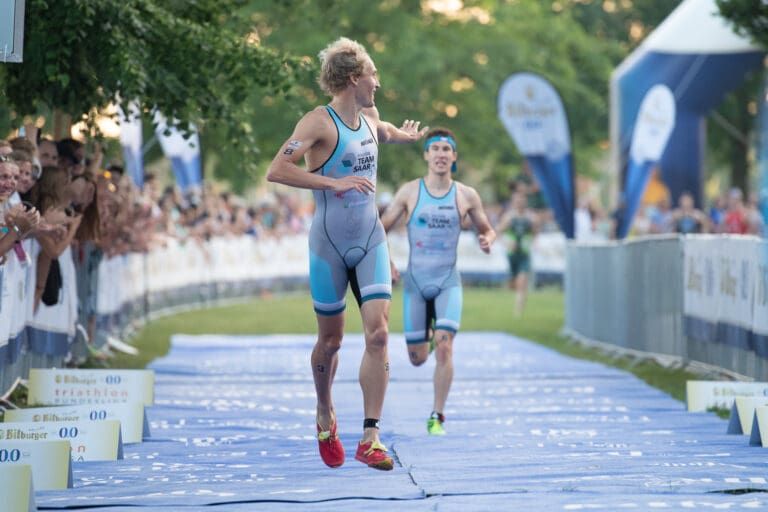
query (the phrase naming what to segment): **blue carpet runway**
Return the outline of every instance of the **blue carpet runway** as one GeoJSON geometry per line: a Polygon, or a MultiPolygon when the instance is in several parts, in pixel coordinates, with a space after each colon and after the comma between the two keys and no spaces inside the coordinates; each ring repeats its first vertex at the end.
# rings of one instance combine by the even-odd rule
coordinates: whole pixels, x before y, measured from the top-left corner
{"type": "Polygon", "coordinates": [[[308,359],[315,337],[300,335],[238,337],[174,335],[169,355],[151,364],[156,373],[156,404],[148,409],[152,438],[140,444],[125,445],[125,461],[75,464],[75,489],[35,493],[39,509],[98,508],[105,511],[288,511],[350,511],[623,510],[768,509],[768,451],[748,445],[746,437],[725,435],[726,422],[709,413],[686,413],[684,405],[624,372],[594,363],[571,359],[527,341],[503,334],[464,332],[455,340],[455,378],[446,413],[446,437],[429,437],[425,421],[431,409],[433,360],[418,369],[408,363],[402,335],[391,335],[391,376],[382,423],[382,439],[398,463],[391,473],[369,469],[353,459],[362,424],[362,398],[356,376],[364,343],[360,334],[345,337],[334,390],[340,436],[347,452],[347,462],[339,469],[328,469],[319,458],[314,432],[315,400],[308,359]]]}

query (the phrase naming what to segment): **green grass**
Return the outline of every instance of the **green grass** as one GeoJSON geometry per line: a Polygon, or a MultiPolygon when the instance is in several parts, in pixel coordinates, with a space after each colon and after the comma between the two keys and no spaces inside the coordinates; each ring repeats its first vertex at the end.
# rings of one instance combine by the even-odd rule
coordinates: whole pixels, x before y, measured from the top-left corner
{"type": "MultiPolygon", "coordinates": [[[[633,373],[648,383],[670,394],[679,400],[684,400],[686,380],[695,379],[695,375],[687,371],[667,369],[653,362],[636,362],[628,358],[616,358],[596,350],[572,342],[559,335],[564,322],[564,295],[559,289],[549,288],[531,293],[524,314],[517,319],[512,313],[514,296],[510,290],[499,288],[468,288],[464,289],[464,309],[461,330],[466,331],[497,331],[509,333],[536,342],[573,357],[601,362],[633,373]]],[[[317,330],[309,293],[297,293],[253,300],[234,305],[182,313],[149,322],[133,341],[140,352],[139,356],[118,355],[107,362],[110,367],[123,368],[143,368],[154,359],[167,353],[171,334],[260,334],[283,333],[312,334],[317,330]]],[[[402,332],[402,287],[395,287],[389,328],[393,332],[402,332]]],[[[348,300],[346,332],[362,332],[362,326],[354,299],[350,296],[348,300]]]]}

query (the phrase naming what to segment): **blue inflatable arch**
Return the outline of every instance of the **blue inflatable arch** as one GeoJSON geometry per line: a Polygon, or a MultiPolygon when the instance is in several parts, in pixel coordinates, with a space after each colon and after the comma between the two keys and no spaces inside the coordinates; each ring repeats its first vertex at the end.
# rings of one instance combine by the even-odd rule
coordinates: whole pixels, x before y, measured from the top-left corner
{"type": "Polygon", "coordinates": [[[619,190],[623,190],[623,177],[627,167],[629,150],[638,109],[645,94],[654,84],[665,84],[672,90],[676,104],[675,126],[660,161],[661,178],[670,190],[674,202],[683,191],[690,191],[695,196],[697,204],[702,205],[704,167],[706,114],[720,103],[726,94],[739,86],[750,72],[762,68],[765,52],[747,39],[734,33],[730,25],[720,15],[714,0],[684,0],[641,45],[612,72],[610,87],[612,169],[621,177],[616,180],[619,190]]]}

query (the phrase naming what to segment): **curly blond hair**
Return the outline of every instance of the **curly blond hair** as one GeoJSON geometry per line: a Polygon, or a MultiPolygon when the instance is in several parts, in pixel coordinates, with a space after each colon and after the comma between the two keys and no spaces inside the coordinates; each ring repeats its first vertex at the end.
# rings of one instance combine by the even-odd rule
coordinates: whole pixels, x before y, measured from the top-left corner
{"type": "Polygon", "coordinates": [[[332,96],[344,90],[350,84],[350,76],[359,76],[363,74],[365,61],[368,56],[367,52],[361,44],[346,37],[342,37],[330,44],[319,53],[321,68],[318,82],[322,90],[327,94],[332,96]]]}

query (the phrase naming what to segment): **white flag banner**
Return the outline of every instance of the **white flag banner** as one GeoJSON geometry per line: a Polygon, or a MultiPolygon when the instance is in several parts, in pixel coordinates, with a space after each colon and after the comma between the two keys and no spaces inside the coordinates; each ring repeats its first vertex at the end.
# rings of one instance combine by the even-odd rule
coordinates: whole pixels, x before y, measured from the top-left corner
{"type": "Polygon", "coordinates": [[[174,175],[180,188],[184,191],[201,185],[202,177],[199,135],[195,126],[189,125],[190,135],[186,138],[179,129],[169,125],[166,117],[155,109],[153,116],[153,122],[156,128],[156,134],[166,157],[170,160],[174,175]]]}
{"type": "Polygon", "coordinates": [[[571,145],[567,118],[561,99],[552,85],[541,77],[531,73],[523,72],[514,74],[502,84],[498,97],[498,114],[503,124],[519,150],[524,156],[539,155],[547,155],[552,161],[571,153],[571,145]]]}
{"type": "Polygon", "coordinates": [[[676,110],[673,92],[666,85],[657,84],[648,91],[641,103],[633,134],[630,150],[630,158],[639,164],[645,161],[659,161],[674,127],[676,110]]]}
{"type": "Polygon", "coordinates": [[[638,208],[652,170],[659,162],[675,125],[676,108],[674,95],[666,85],[658,84],[650,88],[640,105],[632,137],[630,152],[630,157],[624,181],[624,214],[619,220],[617,228],[617,238],[624,238],[628,233],[634,216],[638,208]]]}
{"type": "Polygon", "coordinates": [[[503,82],[498,95],[498,116],[515,144],[530,166],[540,186],[543,195],[548,205],[553,211],[556,220],[568,238],[573,238],[575,234],[574,217],[575,202],[574,195],[574,174],[570,135],[565,109],[558,93],[550,83],[540,76],[526,72],[520,72],[512,75],[503,82]]]}
{"type": "Polygon", "coordinates": [[[126,170],[136,186],[140,189],[143,185],[144,172],[142,148],[143,144],[143,137],[141,113],[139,105],[136,101],[131,101],[128,106],[128,113],[125,113],[120,104],[117,104],[118,117],[120,124],[120,140],[123,151],[126,170]]]}

